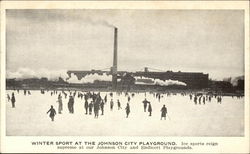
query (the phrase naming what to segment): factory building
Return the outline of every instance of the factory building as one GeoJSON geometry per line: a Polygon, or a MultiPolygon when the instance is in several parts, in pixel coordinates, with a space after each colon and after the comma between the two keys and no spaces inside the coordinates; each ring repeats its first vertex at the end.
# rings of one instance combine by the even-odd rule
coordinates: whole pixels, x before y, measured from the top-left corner
{"type": "Polygon", "coordinates": [[[144,77],[154,79],[159,79],[164,81],[169,80],[179,81],[185,83],[187,88],[197,88],[199,89],[208,87],[208,74],[199,73],[179,72],[165,71],[167,72],[153,72],[149,71],[147,67],[145,67],[145,70],[140,72],[136,72],[118,71],[117,67],[118,65],[118,28],[114,26],[114,32],[113,61],[113,65],[110,70],[111,71],[94,70],[88,71],[68,71],[67,73],[70,78],[72,73],[73,74],[77,76],[78,80],[79,80],[86,76],[86,75],[93,74],[103,75],[104,73],[108,75],[112,75],[112,89],[116,91],[118,84],[118,79],[120,79],[120,86],[129,83],[129,86],[131,86],[136,83],[135,82],[135,78],[138,77],[144,77]]]}

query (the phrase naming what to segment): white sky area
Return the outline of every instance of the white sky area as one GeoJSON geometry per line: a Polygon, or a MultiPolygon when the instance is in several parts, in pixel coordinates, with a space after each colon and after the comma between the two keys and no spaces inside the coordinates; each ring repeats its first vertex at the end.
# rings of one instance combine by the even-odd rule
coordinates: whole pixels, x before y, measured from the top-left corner
{"type": "Polygon", "coordinates": [[[226,77],[244,75],[244,12],[239,10],[176,10],[7,10],[7,65],[7,71],[16,71],[21,68],[28,68],[32,70],[46,69],[50,71],[63,70],[82,70],[101,69],[111,67],[113,62],[113,52],[114,32],[113,28],[107,25],[108,23],[118,27],[118,71],[141,71],[145,66],[167,71],[167,70],[187,72],[199,72],[208,73],[210,78],[220,80],[226,77]]]}

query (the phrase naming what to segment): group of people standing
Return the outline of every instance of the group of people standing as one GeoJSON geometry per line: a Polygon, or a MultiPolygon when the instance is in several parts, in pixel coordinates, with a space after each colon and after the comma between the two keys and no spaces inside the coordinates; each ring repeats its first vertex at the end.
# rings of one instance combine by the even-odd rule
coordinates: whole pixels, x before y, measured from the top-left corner
{"type": "MultiPolygon", "coordinates": [[[[82,99],[84,98],[84,104],[85,114],[87,115],[91,115],[94,111],[94,118],[98,118],[99,116],[99,111],[101,111],[101,115],[104,115],[104,107],[106,103],[107,105],[107,94],[102,98],[99,91],[98,93],[90,92],[84,93],[78,92],[78,96],[76,91],[72,92],[70,91],[69,95],[64,91],[63,91],[58,94],[57,98],[58,108],[58,114],[62,114],[63,108],[63,100],[62,96],[63,94],[65,99],[69,96],[68,102],[67,104],[68,110],[70,114],[74,114],[74,109],[75,97],[77,96],[82,99]]],[[[124,93],[128,101],[125,108],[126,116],[126,118],[128,118],[131,111],[130,102],[132,96],[133,97],[136,95],[133,93],[131,94],[131,98],[128,93],[124,93]]],[[[146,99],[142,101],[143,104],[144,112],[148,111],[150,117],[151,115],[152,117],[152,106],[150,101],[149,101],[145,98],[146,99]]],[[[47,113],[53,122],[55,117],[57,113],[52,104],[50,108],[47,112],[47,113]]],[[[10,100],[13,108],[15,108],[15,104],[16,100],[14,92],[13,92],[10,98],[9,94],[7,94],[8,103],[10,100]]],[[[161,110],[161,119],[165,117],[167,113],[167,109],[164,104],[161,110]]],[[[112,92],[109,94],[111,98],[110,101],[110,110],[113,111],[114,105],[113,97],[113,93],[112,92]]],[[[117,101],[117,108],[118,110],[122,109],[121,104],[121,103],[118,98],[117,101]]],[[[55,90],[50,92],[50,96],[57,95],[57,90],[56,92],[55,90]]],[[[30,91],[24,90],[24,95],[28,94],[31,95],[30,91]]],[[[158,94],[155,96],[160,100],[161,96],[162,95],[158,94]]],[[[41,90],[41,94],[45,94],[45,90],[41,90]]],[[[122,94],[120,93],[119,92],[118,96],[122,94]]]]}
{"type": "MultiPolygon", "coordinates": [[[[101,111],[101,115],[104,115],[104,106],[107,102],[107,95],[105,95],[103,99],[101,96],[99,91],[99,93],[95,93],[88,92],[80,96],[78,93],[78,97],[84,98],[84,104],[85,114],[88,115],[92,115],[92,112],[94,112],[94,118],[98,118],[99,116],[99,111],[101,111]],[[90,99],[90,103],[89,101],[90,99]]],[[[151,102],[150,102],[145,98],[146,99],[142,101],[144,110],[144,112],[148,111],[150,117],[151,115],[152,117],[152,107],[151,102]]],[[[74,112],[74,96],[77,94],[73,93],[74,94],[69,96],[68,107],[69,113],[73,114],[74,112]]],[[[131,111],[130,108],[130,103],[131,97],[128,95],[126,95],[128,99],[128,103],[127,103],[125,108],[126,114],[126,118],[128,118],[131,111]]],[[[61,114],[63,109],[62,99],[61,92],[58,96],[58,113],[61,114]]],[[[164,104],[163,107],[161,109],[161,120],[163,117],[166,121],[167,109],[165,105],[164,104]]],[[[111,100],[110,101],[110,110],[113,111],[114,104],[113,99],[113,93],[110,93],[111,100]]],[[[52,111],[53,106],[51,106],[51,109],[47,112],[50,112],[50,116],[56,116],[56,113],[53,109],[52,111]]],[[[119,99],[117,99],[117,104],[118,110],[122,109],[119,99]]],[[[51,119],[54,119],[54,117],[53,118],[51,117],[51,119]]]]}
{"type": "Polygon", "coordinates": [[[11,98],[8,93],[7,96],[8,103],[10,101],[11,101],[12,107],[13,108],[15,108],[15,104],[16,100],[14,93],[13,92],[11,98]]]}
{"type": "MultiPolygon", "coordinates": [[[[62,114],[63,108],[63,98],[62,94],[63,95],[65,100],[68,96],[68,102],[67,104],[68,110],[70,114],[74,114],[74,109],[75,97],[77,97],[81,99],[84,99],[83,103],[84,103],[85,114],[88,115],[92,115],[93,112],[94,114],[94,118],[98,118],[99,116],[99,112],[101,112],[101,115],[104,115],[104,108],[106,103],[107,105],[107,100],[108,94],[107,94],[102,98],[100,94],[100,92],[94,93],[96,92],[83,92],[71,91],[67,92],[63,91],[59,91],[53,90],[55,91],[49,91],[51,96],[56,95],[57,95],[58,110],[58,114],[62,114]]],[[[189,93],[189,99],[193,101],[195,105],[210,102],[213,97],[216,98],[217,103],[221,103],[222,101],[222,95],[207,95],[196,93],[189,93]]],[[[135,95],[135,93],[128,94],[126,91],[125,96],[126,97],[128,102],[126,104],[125,108],[126,118],[128,118],[130,114],[131,110],[130,102],[131,100],[135,95]]],[[[151,102],[146,99],[146,92],[145,94],[145,98],[142,102],[143,106],[143,111],[149,113],[148,116],[152,116],[152,111],[153,111],[152,107],[151,102]]],[[[15,108],[15,104],[16,100],[14,92],[11,95],[7,94],[7,99],[9,103],[11,100],[12,108],[15,108]]],[[[109,93],[110,99],[110,104],[109,102],[110,110],[111,111],[113,111],[115,105],[114,100],[113,93],[111,92],[109,93]]],[[[159,102],[163,96],[169,96],[172,94],[168,93],[164,94],[160,93],[151,93],[159,102]]],[[[164,104],[160,110],[161,112],[161,120],[162,118],[166,119],[167,113],[167,108],[164,104]]],[[[53,121],[56,114],[56,112],[53,106],[51,106],[48,112],[50,116],[52,121],[53,121]]],[[[118,99],[116,101],[118,111],[122,109],[120,100],[118,99]]],[[[28,90],[23,90],[23,94],[26,95],[31,95],[31,92],[28,90]]],[[[122,94],[122,92],[117,92],[117,96],[123,95],[122,94]]],[[[45,94],[46,90],[41,90],[41,94],[45,94]]],[[[186,93],[181,93],[182,96],[186,96],[186,93]]],[[[19,90],[17,90],[17,93],[19,93],[19,90]]]]}
{"type": "Polygon", "coordinates": [[[220,103],[220,105],[222,101],[222,97],[221,95],[217,96],[219,95],[213,95],[209,94],[211,95],[196,94],[189,94],[189,97],[191,101],[193,97],[194,104],[197,105],[197,104],[201,105],[202,102],[204,106],[208,100],[208,102],[211,102],[211,100],[213,97],[217,99],[217,103],[220,103]]]}

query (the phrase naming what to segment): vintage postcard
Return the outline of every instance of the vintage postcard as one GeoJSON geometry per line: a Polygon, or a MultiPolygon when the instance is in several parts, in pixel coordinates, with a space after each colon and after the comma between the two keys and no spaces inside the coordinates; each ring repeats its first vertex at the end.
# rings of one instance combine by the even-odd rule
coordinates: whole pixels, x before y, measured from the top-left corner
{"type": "Polygon", "coordinates": [[[105,1],[99,2],[91,1],[2,1],[1,6],[1,152],[5,153],[9,152],[78,153],[249,153],[249,1],[243,1],[105,1]]]}

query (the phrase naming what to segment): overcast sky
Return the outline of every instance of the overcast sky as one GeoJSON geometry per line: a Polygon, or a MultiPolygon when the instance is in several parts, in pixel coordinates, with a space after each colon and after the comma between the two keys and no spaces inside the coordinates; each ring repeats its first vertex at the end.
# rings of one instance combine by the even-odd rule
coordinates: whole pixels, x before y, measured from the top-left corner
{"type": "Polygon", "coordinates": [[[215,79],[223,79],[224,77],[244,75],[244,11],[220,10],[216,11],[202,10],[98,10],[7,10],[7,70],[12,71],[16,71],[20,68],[28,68],[34,70],[42,68],[50,70],[66,69],[67,70],[80,70],[101,69],[111,67],[113,58],[113,28],[109,25],[115,25],[118,29],[118,70],[137,71],[142,70],[145,66],[162,70],[185,71],[192,72],[190,71],[208,73],[210,78],[215,79]]]}

